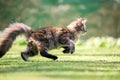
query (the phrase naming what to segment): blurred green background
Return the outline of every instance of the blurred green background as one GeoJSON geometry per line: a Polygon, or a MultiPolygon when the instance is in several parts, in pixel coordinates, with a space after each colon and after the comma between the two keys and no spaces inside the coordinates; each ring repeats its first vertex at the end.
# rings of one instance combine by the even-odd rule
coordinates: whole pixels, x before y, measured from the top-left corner
{"type": "Polygon", "coordinates": [[[50,51],[51,55],[53,53],[59,57],[58,61],[53,61],[43,57],[37,56],[29,59],[34,61],[32,62],[25,62],[21,59],[20,54],[20,52],[24,50],[26,47],[26,39],[23,37],[19,36],[14,43],[13,46],[7,54],[2,58],[0,58],[0,80],[54,80],[106,80],[120,80],[120,0],[0,0],[0,29],[1,33],[10,24],[16,22],[21,22],[32,27],[34,29],[36,29],[47,26],[53,26],[64,27],[66,26],[77,18],[82,17],[84,17],[88,19],[87,26],[87,34],[83,36],[81,36],[80,41],[77,41],[76,46],[76,50],[74,54],[73,55],[67,54],[62,54],[61,49],[57,49],[50,51]]]}
{"type": "Polygon", "coordinates": [[[88,19],[87,26],[87,30],[88,32],[86,36],[85,35],[85,39],[90,37],[93,36],[111,36],[116,38],[120,37],[120,0],[0,0],[0,31],[1,31],[11,23],[16,22],[22,22],[30,26],[34,29],[35,29],[47,26],[57,26],[64,27],[66,26],[72,21],[79,17],[84,17],[88,19]]]}

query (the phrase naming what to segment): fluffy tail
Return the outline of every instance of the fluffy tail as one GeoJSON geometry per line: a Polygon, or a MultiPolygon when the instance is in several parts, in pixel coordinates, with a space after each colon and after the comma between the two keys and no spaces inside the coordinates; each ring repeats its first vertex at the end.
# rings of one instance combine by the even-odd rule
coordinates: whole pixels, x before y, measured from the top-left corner
{"type": "Polygon", "coordinates": [[[2,37],[1,36],[0,45],[0,59],[4,54],[5,56],[5,54],[9,49],[12,45],[13,41],[15,40],[18,35],[23,34],[27,37],[29,37],[31,32],[31,28],[28,26],[22,23],[15,23],[11,24],[8,28],[6,28],[2,37]]]}

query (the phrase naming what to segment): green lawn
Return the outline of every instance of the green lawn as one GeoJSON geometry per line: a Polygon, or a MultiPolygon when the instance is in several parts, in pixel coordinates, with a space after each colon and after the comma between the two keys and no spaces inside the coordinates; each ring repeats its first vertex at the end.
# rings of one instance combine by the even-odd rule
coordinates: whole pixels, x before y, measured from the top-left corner
{"type": "Polygon", "coordinates": [[[24,50],[25,47],[23,46],[19,46],[15,45],[17,46],[13,46],[10,50],[4,57],[0,59],[0,80],[120,80],[120,49],[118,48],[88,48],[76,46],[76,52],[73,54],[63,54],[61,49],[49,51],[49,53],[51,53],[56,55],[60,58],[59,59],[55,61],[39,56],[39,55],[29,59],[33,60],[33,62],[25,62],[21,59],[20,55],[20,51],[24,50]]]}

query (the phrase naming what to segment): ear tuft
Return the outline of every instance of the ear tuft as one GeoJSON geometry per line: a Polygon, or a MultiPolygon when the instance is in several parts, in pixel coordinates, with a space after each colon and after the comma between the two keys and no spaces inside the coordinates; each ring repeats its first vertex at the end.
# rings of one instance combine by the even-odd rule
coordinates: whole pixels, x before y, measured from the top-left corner
{"type": "Polygon", "coordinates": [[[83,18],[82,22],[84,25],[87,21],[87,19],[85,18],[83,18]]]}

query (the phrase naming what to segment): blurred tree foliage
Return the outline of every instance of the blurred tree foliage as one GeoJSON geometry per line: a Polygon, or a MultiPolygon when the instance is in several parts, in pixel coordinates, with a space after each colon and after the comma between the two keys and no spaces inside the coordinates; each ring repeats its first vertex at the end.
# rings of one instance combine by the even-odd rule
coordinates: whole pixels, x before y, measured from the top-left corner
{"type": "Polygon", "coordinates": [[[115,37],[119,37],[120,31],[119,24],[120,26],[120,1],[118,0],[28,0],[0,0],[0,30],[2,30],[6,27],[11,23],[16,22],[22,22],[30,26],[35,29],[38,28],[40,28],[46,26],[60,26],[64,27],[66,26],[72,21],[79,17],[84,17],[88,18],[88,22],[87,24],[88,28],[88,33],[86,37],[95,36],[110,35],[115,37]]]}
{"type": "Polygon", "coordinates": [[[105,10],[103,14],[102,12],[101,16],[104,17],[101,19],[104,19],[100,22],[103,22],[100,24],[105,24],[103,21],[103,20],[108,22],[106,22],[106,28],[108,25],[108,29],[112,29],[111,30],[112,33],[113,31],[112,36],[116,37],[120,37],[120,26],[119,28],[120,24],[120,0],[109,0],[111,1],[103,2],[102,5],[105,10]]]}

